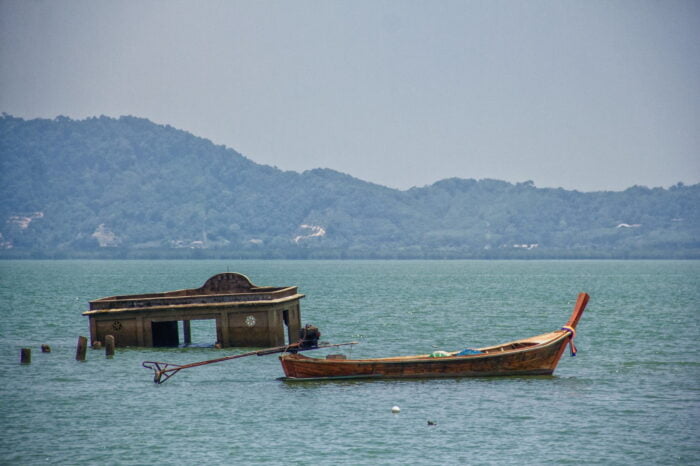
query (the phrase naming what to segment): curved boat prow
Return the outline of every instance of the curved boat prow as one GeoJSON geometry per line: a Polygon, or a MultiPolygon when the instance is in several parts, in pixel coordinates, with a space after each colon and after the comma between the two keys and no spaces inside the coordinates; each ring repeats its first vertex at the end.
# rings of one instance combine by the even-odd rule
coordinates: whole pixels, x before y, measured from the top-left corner
{"type": "Polygon", "coordinates": [[[582,315],[587,304],[589,299],[589,295],[583,291],[579,295],[572,314],[567,322],[565,326],[575,329],[582,315]]]}

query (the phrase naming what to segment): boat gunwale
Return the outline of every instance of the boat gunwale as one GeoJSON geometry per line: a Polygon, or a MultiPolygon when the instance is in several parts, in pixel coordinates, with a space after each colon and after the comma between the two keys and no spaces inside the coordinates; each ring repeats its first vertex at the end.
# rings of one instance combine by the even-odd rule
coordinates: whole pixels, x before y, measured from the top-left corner
{"type": "Polygon", "coordinates": [[[517,343],[523,343],[533,339],[551,334],[558,334],[549,339],[529,346],[496,352],[472,354],[460,356],[455,355],[440,357],[432,357],[428,354],[381,358],[351,359],[327,359],[311,357],[299,354],[291,354],[287,353],[278,357],[282,361],[288,359],[298,361],[305,363],[341,365],[358,364],[362,365],[380,363],[405,364],[425,363],[456,362],[487,358],[493,358],[525,352],[530,352],[542,349],[552,345],[560,343],[561,340],[571,335],[567,330],[558,330],[537,336],[509,342],[498,345],[480,348],[476,350],[497,348],[517,343]]]}

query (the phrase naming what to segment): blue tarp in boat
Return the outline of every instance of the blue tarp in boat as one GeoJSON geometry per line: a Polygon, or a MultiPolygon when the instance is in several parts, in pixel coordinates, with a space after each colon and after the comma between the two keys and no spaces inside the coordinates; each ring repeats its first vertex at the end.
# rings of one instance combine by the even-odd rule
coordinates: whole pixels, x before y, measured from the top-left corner
{"type": "Polygon", "coordinates": [[[482,354],[483,352],[469,348],[467,348],[457,353],[456,356],[462,356],[476,354],[482,354]]]}

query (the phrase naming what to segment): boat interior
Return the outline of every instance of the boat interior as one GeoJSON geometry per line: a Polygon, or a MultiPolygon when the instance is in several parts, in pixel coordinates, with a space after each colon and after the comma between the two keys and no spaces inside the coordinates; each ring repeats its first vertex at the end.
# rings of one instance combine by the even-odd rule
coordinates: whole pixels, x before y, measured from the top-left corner
{"type": "Polygon", "coordinates": [[[480,352],[488,354],[517,350],[531,347],[547,343],[559,338],[568,333],[565,331],[560,330],[551,332],[526,339],[518,340],[490,347],[478,348],[480,352]]]}
{"type": "MultiPolygon", "coordinates": [[[[485,354],[490,354],[520,350],[552,342],[569,333],[565,331],[560,330],[520,340],[513,341],[494,346],[478,348],[476,349],[482,353],[459,357],[479,356],[485,354]]],[[[420,355],[399,356],[380,358],[375,358],[363,359],[364,362],[379,361],[392,361],[411,360],[423,358],[431,358],[431,354],[418,354],[420,355]]],[[[325,357],[328,360],[347,360],[348,362],[357,361],[348,359],[344,354],[333,354],[325,357]]],[[[299,354],[294,357],[304,359],[318,359],[299,354]]],[[[457,351],[451,353],[453,357],[459,352],[457,351]]]]}
{"type": "Polygon", "coordinates": [[[482,353],[488,354],[491,353],[503,352],[507,351],[520,349],[529,347],[536,346],[541,343],[533,342],[515,342],[504,345],[502,345],[495,347],[491,347],[487,349],[481,349],[482,353]]]}

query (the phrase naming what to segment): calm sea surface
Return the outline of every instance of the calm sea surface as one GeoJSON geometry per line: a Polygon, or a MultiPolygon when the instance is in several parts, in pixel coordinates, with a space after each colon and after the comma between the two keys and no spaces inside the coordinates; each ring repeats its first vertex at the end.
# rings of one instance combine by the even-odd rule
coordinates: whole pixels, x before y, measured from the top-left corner
{"type": "Polygon", "coordinates": [[[0,261],[0,464],[396,464],[700,464],[700,262],[690,261],[347,261],[0,261]],[[87,362],[74,361],[77,336],[89,335],[87,318],[81,316],[89,300],[109,295],[164,291],[201,286],[209,276],[229,270],[247,274],[256,285],[297,285],[306,296],[302,303],[302,321],[319,326],[327,342],[361,341],[360,345],[342,351],[352,357],[402,355],[489,345],[554,330],[565,324],[580,290],[592,295],[577,332],[578,357],[563,356],[554,377],[318,382],[293,383],[276,380],[283,375],[276,355],[239,359],[180,372],[164,385],[155,385],[141,361],[152,360],[186,363],[234,354],[244,349],[214,350],[215,330],[212,322],[193,323],[193,341],[201,347],[168,349],[120,348],[113,359],[106,359],[102,350],[88,350],[87,362]],[[32,347],[32,364],[19,365],[20,348],[32,347]],[[52,353],[41,354],[40,344],[50,344],[52,353]],[[390,413],[395,404],[401,408],[399,415],[390,413]]]}

